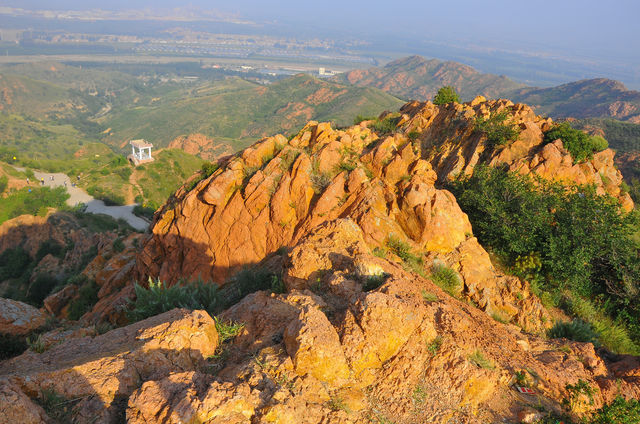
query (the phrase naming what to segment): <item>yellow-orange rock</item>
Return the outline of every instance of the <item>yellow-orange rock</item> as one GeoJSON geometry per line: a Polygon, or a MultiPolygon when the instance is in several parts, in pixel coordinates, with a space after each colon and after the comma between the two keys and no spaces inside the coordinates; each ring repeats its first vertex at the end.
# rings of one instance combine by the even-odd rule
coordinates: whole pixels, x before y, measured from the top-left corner
{"type": "Polygon", "coordinates": [[[218,342],[218,336],[213,319],[203,311],[192,311],[176,309],[126,327],[116,329],[94,338],[86,337],[67,340],[40,354],[29,351],[16,358],[0,363],[0,381],[9,381],[18,386],[26,394],[33,397],[37,396],[44,390],[51,390],[68,399],[85,398],[83,408],[94,411],[96,419],[107,420],[118,414],[118,399],[131,394],[144,380],[163,377],[176,370],[190,370],[202,365],[206,357],[214,353],[218,342]]]}

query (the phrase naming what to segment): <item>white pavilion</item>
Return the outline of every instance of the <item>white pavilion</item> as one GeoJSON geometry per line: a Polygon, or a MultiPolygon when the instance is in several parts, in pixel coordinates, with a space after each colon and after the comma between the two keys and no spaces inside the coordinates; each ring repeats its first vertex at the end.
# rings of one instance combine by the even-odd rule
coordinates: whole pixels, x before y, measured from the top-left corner
{"type": "Polygon", "coordinates": [[[139,139],[135,140],[131,140],[130,144],[132,147],[132,154],[127,158],[136,166],[140,164],[146,163],[154,161],[154,158],[152,157],[151,150],[153,146],[152,144],[147,142],[143,139],[139,139]]]}

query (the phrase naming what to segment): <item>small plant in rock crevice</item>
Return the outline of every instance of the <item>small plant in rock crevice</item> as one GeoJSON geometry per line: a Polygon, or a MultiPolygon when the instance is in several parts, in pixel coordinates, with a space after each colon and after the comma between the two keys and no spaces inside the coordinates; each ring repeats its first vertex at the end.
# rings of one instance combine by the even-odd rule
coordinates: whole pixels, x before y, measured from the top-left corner
{"type": "Polygon", "coordinates": [[[495,369],[493,362],[486,358],[481,350],[476,350],[468,357],[469,361],[479,367],[484,369],[491,370],[495,369]]]}
{"type": "Polygon", "coordinates": [[[456,272],[443,264],[435,264],[432,268],[429,278],[437,285],[450,295],[455,297],[459,293],[462,284],[460,278],[456,272]]]}

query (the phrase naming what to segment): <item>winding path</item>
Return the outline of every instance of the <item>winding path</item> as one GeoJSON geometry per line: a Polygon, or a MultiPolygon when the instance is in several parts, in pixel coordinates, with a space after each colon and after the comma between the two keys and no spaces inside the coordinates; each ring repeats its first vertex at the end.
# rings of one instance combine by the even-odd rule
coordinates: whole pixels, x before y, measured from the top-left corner
{"type": "MultiPolygon", "coordinates": [[[[121,206],[106,206],[103,201],[94,198],[82,189],[76,186],[72,186],[72,181],[66,174],[60,173],[46,173],[35,171],[33,172],[37,180],[30,183],[42,186],[42,181],[44,181],[44,186],[53,188],[67,185],[66,189],[70,196],[67,202],[68,205],[75,206],[81,203],[87,204],[85,212],[97,214],[105,214],[111,216],[116,219],[122,218],[130,225],[137,230],[143,231],[148,228],[149,222],[133,214],[133,209],[136,204],[121,206]]],[[[24,168],[15,168],[24,173],[24,168]]]]}

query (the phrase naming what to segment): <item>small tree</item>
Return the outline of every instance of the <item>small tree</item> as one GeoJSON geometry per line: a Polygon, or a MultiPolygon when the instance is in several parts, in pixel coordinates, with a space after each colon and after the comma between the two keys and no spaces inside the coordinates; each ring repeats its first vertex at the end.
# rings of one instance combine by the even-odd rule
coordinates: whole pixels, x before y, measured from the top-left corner
{"type": "Polygon", "coordinates": [[[432,102],[436,105],[441,105],[453,102],[460,102],[460,99],[454,88],[451,86],[442,86],[438,91],[432,102]]]}

